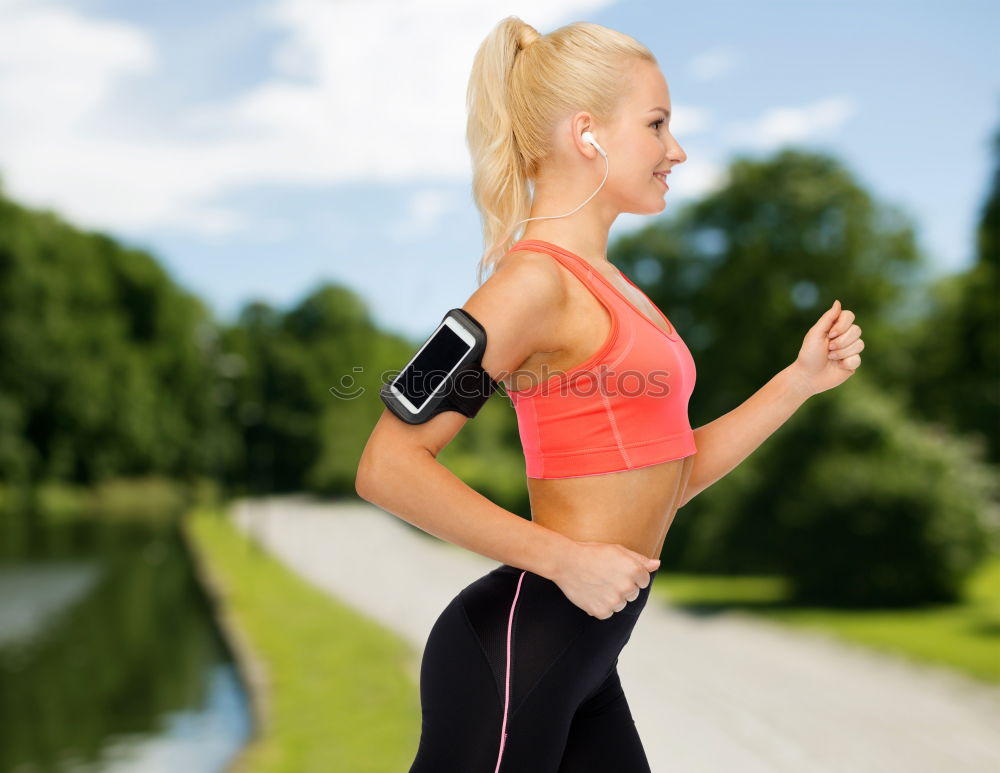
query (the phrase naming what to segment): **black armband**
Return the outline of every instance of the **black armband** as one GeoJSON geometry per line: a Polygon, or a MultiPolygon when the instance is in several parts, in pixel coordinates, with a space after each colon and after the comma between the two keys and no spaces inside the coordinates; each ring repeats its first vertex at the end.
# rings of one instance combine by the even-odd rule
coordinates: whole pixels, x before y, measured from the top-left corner
{"type": "Polygon", "coordinates": [[[380,398],[397,417],[410,424],[424,423],[442,411],[453,410],[471,418],[477,415],[482,406],[499,386],[481,366],[487,340],[485,328],[464,309],[456,308],[448,311],[440,324],[396,377],[381,387],[380,398]]]}

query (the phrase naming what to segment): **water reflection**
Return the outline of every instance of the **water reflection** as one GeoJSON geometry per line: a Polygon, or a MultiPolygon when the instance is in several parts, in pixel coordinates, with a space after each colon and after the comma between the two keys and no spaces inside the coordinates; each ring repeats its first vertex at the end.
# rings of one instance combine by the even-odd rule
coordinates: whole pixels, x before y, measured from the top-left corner
{"type": "Polygon", "coordinates": [[[220,771],[248,739],[251,729],[247,697],[211,619],[210,608],[198,585],[175,525],[89,521],[46,525],[44,539],[33,539],[17,561],[8,554],[0,565],[0,772],[9,773],[128,771],[220,771]]]}
{"type": "Polygon", "coordinates": [[[89,593],[99,576],[100,568],[96,562],[51,562],[46,564],[0,565],[0,647],[29,644],[32,639],[42,632],[59,613],[89,593]]]}

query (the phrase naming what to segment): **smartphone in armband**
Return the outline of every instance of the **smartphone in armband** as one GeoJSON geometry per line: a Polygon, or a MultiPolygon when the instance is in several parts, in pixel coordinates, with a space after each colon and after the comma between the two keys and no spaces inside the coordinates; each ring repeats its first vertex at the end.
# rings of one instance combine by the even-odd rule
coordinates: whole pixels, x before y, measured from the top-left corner
{"type": "Polygon", "coordinates": [[[419,424],[446,410],[457,411],[472,419],[499,385],[480,366],[486,346],[486,331],[476,319],[459,307],[448,311],[438,326],[397,376],[381,387],[380,396],[385,405],[398,417],[409,424],[419,424]]]}

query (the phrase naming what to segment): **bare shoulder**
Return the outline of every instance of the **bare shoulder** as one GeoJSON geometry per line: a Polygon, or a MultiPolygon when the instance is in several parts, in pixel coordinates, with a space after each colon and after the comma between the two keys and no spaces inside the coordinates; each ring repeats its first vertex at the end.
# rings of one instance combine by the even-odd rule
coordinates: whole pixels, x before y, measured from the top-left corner
{"type": "Polygon", "coordinates": [[[556,262],[547,256],[528,252],[513,252],[505,256],[491,276],[469,297],[463,308],[483,325],[487,335],[487,346],[482,363],[485,370],[497,381],[504,380],[533,354],[558,348],[557,333],[559,320],[566,301],[565,285],[556,262]]]}
{"type": "Polygon", "coordinates": [[[496,265],[497,271],[514,267],[534,267],[538,269],[547,271],[551,277],[558,279],[559,275],[558,268],[558,262],[546,253],[528,250],[518,250],[509,253],[499,260],[496,265]]]}
{"type": "Polygon", "coordinates": [[[525,251],[509,253],[497,264],[493,273],[469,299],[465,307],[471,313],[470,306],[477,306],[482,310],[491,303],[500,302],[509,310],[529,317],[547,314],[557,310],[564,301],[566,295],[565,284],[557,262],[547,255],[525,251]]]}
{"type": "Polygon", "coordinates": [[[538,302],[557,303],[563,300],[565,293],[565,285],[558,262],[544,253],[525,251],[510,252],[498,262],[490,278],[483,286],[496,278],[498,286],[506,284],[530,290],[539,297],[538,302]]]}

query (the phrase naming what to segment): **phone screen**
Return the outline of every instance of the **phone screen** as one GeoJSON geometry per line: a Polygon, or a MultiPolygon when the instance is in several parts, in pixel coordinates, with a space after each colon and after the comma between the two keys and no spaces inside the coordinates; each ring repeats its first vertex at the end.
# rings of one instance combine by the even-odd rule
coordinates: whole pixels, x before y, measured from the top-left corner
{"type": "Polygon", "coordinates": [[[414,407],[416,411],[420,411],[427,401],[446,378],[460,363],[473,346],[460,338],[446,323],[432,337],[392,383],[414,407]]]}

